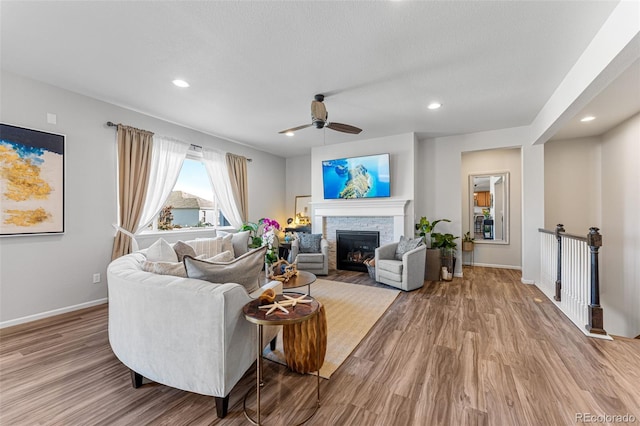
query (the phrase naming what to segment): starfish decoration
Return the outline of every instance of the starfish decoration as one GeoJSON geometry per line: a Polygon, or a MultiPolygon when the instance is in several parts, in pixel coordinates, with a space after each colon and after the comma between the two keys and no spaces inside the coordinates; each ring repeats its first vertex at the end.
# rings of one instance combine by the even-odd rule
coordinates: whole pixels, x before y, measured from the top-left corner
{"type": "Polygon", "coordinates": [[[259,309],[268,309],[266,315],[271,315],[277,308],[288,314],[289,312],[285,307],[295,307],[299,303],[310,303],[313,301],[309,299],[305,299],[306,295],[302,295],[298,297],[293,297],[283,294],[285,299],[280,301],[274,301],[272,304],[259,306],[259,309]]]}

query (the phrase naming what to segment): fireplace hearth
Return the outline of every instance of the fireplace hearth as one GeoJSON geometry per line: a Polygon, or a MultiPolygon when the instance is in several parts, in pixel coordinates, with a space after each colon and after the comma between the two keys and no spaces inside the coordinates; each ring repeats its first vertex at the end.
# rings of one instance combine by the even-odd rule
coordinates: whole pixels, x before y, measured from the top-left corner
{"type": "Polygon", "coordinates": [[[349,270],[367,272],[367,268],[364,262],[375,257],[375,250],[379,245],[379,231],[364,231],[336,230],[336,267],[340,270],[349,270]]]}

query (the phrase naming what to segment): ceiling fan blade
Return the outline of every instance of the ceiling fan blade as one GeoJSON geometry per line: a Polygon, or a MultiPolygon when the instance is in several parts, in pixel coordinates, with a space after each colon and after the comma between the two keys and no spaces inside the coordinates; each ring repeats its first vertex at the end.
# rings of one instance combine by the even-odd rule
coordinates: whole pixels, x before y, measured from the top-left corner
{"type": "Polygon", "coordinates": [[[294,132],[311,126],[314,124],[307,124],[285,130],[283,130],[277,133],[281,134],[289,132],[294,132]]]}
{"type": "Polygon", "coordinates": [[[363,130],[361,129],[350,125],[339,123],[334,122],[330,122],[325,125],[325,127],[326,127],[333,130],[352,134],[358,134],[363,130]]]}

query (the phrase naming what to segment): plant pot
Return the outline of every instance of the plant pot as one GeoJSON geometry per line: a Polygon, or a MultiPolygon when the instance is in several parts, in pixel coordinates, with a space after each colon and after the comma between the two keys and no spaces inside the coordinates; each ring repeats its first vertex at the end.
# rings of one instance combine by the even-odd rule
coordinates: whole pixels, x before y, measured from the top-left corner
{"type": "Polygon", "coordinates": [[[470,252],[474,250],[474,242],[472,241],[463,241],[462,246],[462,250],[466,252],[470,252]]]}
{"type": "Polygon", "coordinates": [[[426,262],[424,279],[430,281],[437,281],[440,279],[441,257],[440,250],[436,248],[432,249],[428,248],[426,251],[426,262]]]}

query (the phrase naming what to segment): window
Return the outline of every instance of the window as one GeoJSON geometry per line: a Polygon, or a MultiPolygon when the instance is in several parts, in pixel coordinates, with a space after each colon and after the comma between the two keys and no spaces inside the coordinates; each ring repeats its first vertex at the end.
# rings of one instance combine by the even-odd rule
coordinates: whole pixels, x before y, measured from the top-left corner
{"type": "Polygon", "coordinates": [[[168,230],[190,228],[198,228],[218,226],[228,226],[229,223],[220,210],[216,201],[206,169],[197,154],[190,150],[185,160],[174,188],[155,221],[153,225],[153,230],[168,230]]]}

